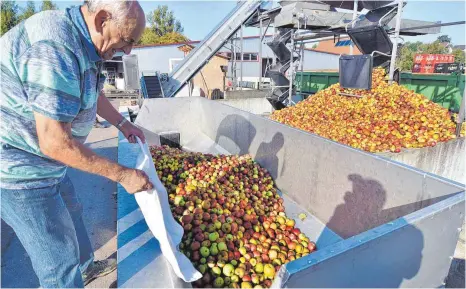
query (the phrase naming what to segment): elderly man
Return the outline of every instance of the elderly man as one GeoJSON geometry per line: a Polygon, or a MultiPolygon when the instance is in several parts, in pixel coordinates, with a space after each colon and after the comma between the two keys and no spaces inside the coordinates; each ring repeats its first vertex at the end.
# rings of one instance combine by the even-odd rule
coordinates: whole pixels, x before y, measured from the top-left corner
{"type": "Polygon", "coordinates": [[[142,131],[123,118],[100,92],[102,80],[100,70],[103,60],[111,59],[116,52],[130,53],[133,44],[139,40],[145,27],[145,17],[140,4],[132,1],[117,1],[89,0],[84,6],[70,8],[63,11],[48,11],[37,14],[17,25],[1,38],[1,146],[1,216],[13,229],[29,255],[42,287],[82,287],[91,280],[115,269],[115,260],[94,261],[92,248],[82,218],[82,207],[66,172],[68,166],[105,177],[120,184],[130,193],[151,189],[152,185],[146,175],[141,171],[124,167],[97,155],[83,144],[96,119],[96,113],[118,128],[130,142],[135,142],[136,136],[144,140],[142,131]]]}

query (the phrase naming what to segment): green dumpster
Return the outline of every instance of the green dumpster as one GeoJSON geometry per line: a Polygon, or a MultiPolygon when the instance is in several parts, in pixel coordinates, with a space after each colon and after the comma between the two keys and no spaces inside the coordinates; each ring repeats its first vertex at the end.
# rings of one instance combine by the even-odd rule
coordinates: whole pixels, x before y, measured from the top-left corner
{"type": "MultiPolygon", "coordinates": [[[[403,72],[400,76],[400,84],[418,93],[422,94],[434,102],[439,104],[453,112],[459,112],[460,104],[464,93],[465,85],[465,75],[427,74],[415,74],[407,72],[403,72]]],[[[339,77],[338,72],[330,72],[308,71],[302,73],[302,85],[301,82],[301,74],[299,71],[296,76],[296,82],[297,89],[303,93],[312,94],[326,88],[335,83],[338,83],[339,77]]]]}
{"type": "Polygon", "coordinates": [[[313,94],[317,92],[330,86],[331,85],[339,82],[339,77],[338,72],[314,72],[302,72],[302,81],[303,85],[301,85],[301,74],[299,71],[296,76],[296,81],[297,89],[301,88],[301,92],[311,94],[313,94]]]}
{"type": "Polygon", "coordinates": [[[465,83],[465,75],[428,74],[401,73],[400,78],[400,84],[418,93],[422,94],[434,102],[439,104],[453,112],[459,112],[460,104],[464,93],[465,83]]]}

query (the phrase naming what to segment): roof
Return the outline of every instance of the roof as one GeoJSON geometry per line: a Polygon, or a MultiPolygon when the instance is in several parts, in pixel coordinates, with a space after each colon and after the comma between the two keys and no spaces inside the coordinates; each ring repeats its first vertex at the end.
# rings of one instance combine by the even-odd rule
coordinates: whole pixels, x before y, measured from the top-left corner
{"type": "MultiPolygon", "coordinates": [[[[165,44],[153,44],[137,45],[132,48],[137,48],[157,47],[164,46],[183,45],[188,45],[197,44],[201,42],[202,41],[188,41],[186,42],[167,43],[165,44]]],[[[261,36],[244,36],[243,39],[256,39],[260,37],[261,36]]],[[[271,37],[274,35],[266,35],[263,37],[271,37]]]]}
{"type": "MultiPolygon", "coordinates": [[[[178,45],[178,50],[179,49],[184,52],[185,52],[185,50],[191,51],[194,47],[193,45],[189,44],[184,44],[179,46],[178,45]],[[189,49],[184,49],[187,48],[189,49]]],[[[226,56],[219,53],[216,53],[215,56],[218,57],[228,60],[230,60],[230,58],[226,56]]]]}
{"type": "Polygon", "coordinates": [[[133,47],[133,49],[136,48],[156,47],[163,46],[183,45],[189,44],[188,45],[200,43],[202,41],[188,41],[186,42],[179,42],[163,44],[153,44],[137,45],[133,47]]]}
{"type": "Polygon", "coordinates": [[[457,45],[453,46],[454,49],[458,49],[465,50],[466,49],[466,45],[457,45]]]}

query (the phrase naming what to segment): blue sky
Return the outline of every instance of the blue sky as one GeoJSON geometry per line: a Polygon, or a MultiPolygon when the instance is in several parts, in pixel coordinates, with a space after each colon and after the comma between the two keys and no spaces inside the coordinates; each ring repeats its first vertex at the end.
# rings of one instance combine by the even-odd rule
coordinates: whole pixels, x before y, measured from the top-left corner
{"type": "MultiPolygon", "coordinates": [[[[146,13],[154,9],[159,5],[168,5],[170,9],[174,11],[175,17],[181,21],[186,36],[193,40],[202,40],[235,6],[237,1],[205,1],[191,0],[189,1],[141,1],[142,6],[146,13]]],[[[403,17],[417,20],[451,22],[464,20],[466,18],[465,11],[465,1],[427,1],[409,0],[403,11],[403,17]]],[[[447,34],[451,37],[454,44],[466,44],[465,37],[465,25],[442,27],[441,34],[435,35],[430,35],[415,37],[405,37],[405,41],[417,41],[430,42],[435,40],[439,35],[443,34],[447,34]]],[[[61,9],[70,5],[82,3],[82,1],[56,1],[61,9]]],[[[244,35],[257,35],[258,29],[248,29],[244,35]]],[[[21,6],[26,2],[20,2],[21,6]]]]}

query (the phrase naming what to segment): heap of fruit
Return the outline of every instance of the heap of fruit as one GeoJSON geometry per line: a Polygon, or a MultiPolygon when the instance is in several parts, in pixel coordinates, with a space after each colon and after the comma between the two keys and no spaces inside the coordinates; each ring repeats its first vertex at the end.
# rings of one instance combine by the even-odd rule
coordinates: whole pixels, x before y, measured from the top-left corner
{"type": "Polygon", "coordinates": [[[169,201],[173,215],[185,229],[180,249],[203,275],[202,279],[193,283],[194,287],[237,288],[269,288],[277,272],[281,265],[306,255],[316,250],[315,243],[309,240],[295,225],[295,220],[286,217],[283,201],[279,196],[269,173],[252,160],[250,156],[235,156],[215,155],[187,152],[166,146],[150,148],[158,175],[169,193],[169,201]]]}
{"type": "Polygon", "coordinates": [[[400,152],[402,148],[417,148],[436,145],[437,142],[444,142],[455,138],[455,125],[452,121],[448,110],[430,101],[422,95],[408,89],[395,83],[390,85],[385,81],[385,71],[379,67],[373,70],[372,90],[343,89],[339,84],[335,84],[319,92],[294,106],[273,112],[271,119],[310,132],[356,148],[372,152],[383,152],[387,151],[400,152]],[[362,97],[349,96],[347,95],[356,95],[362,97]]]}

